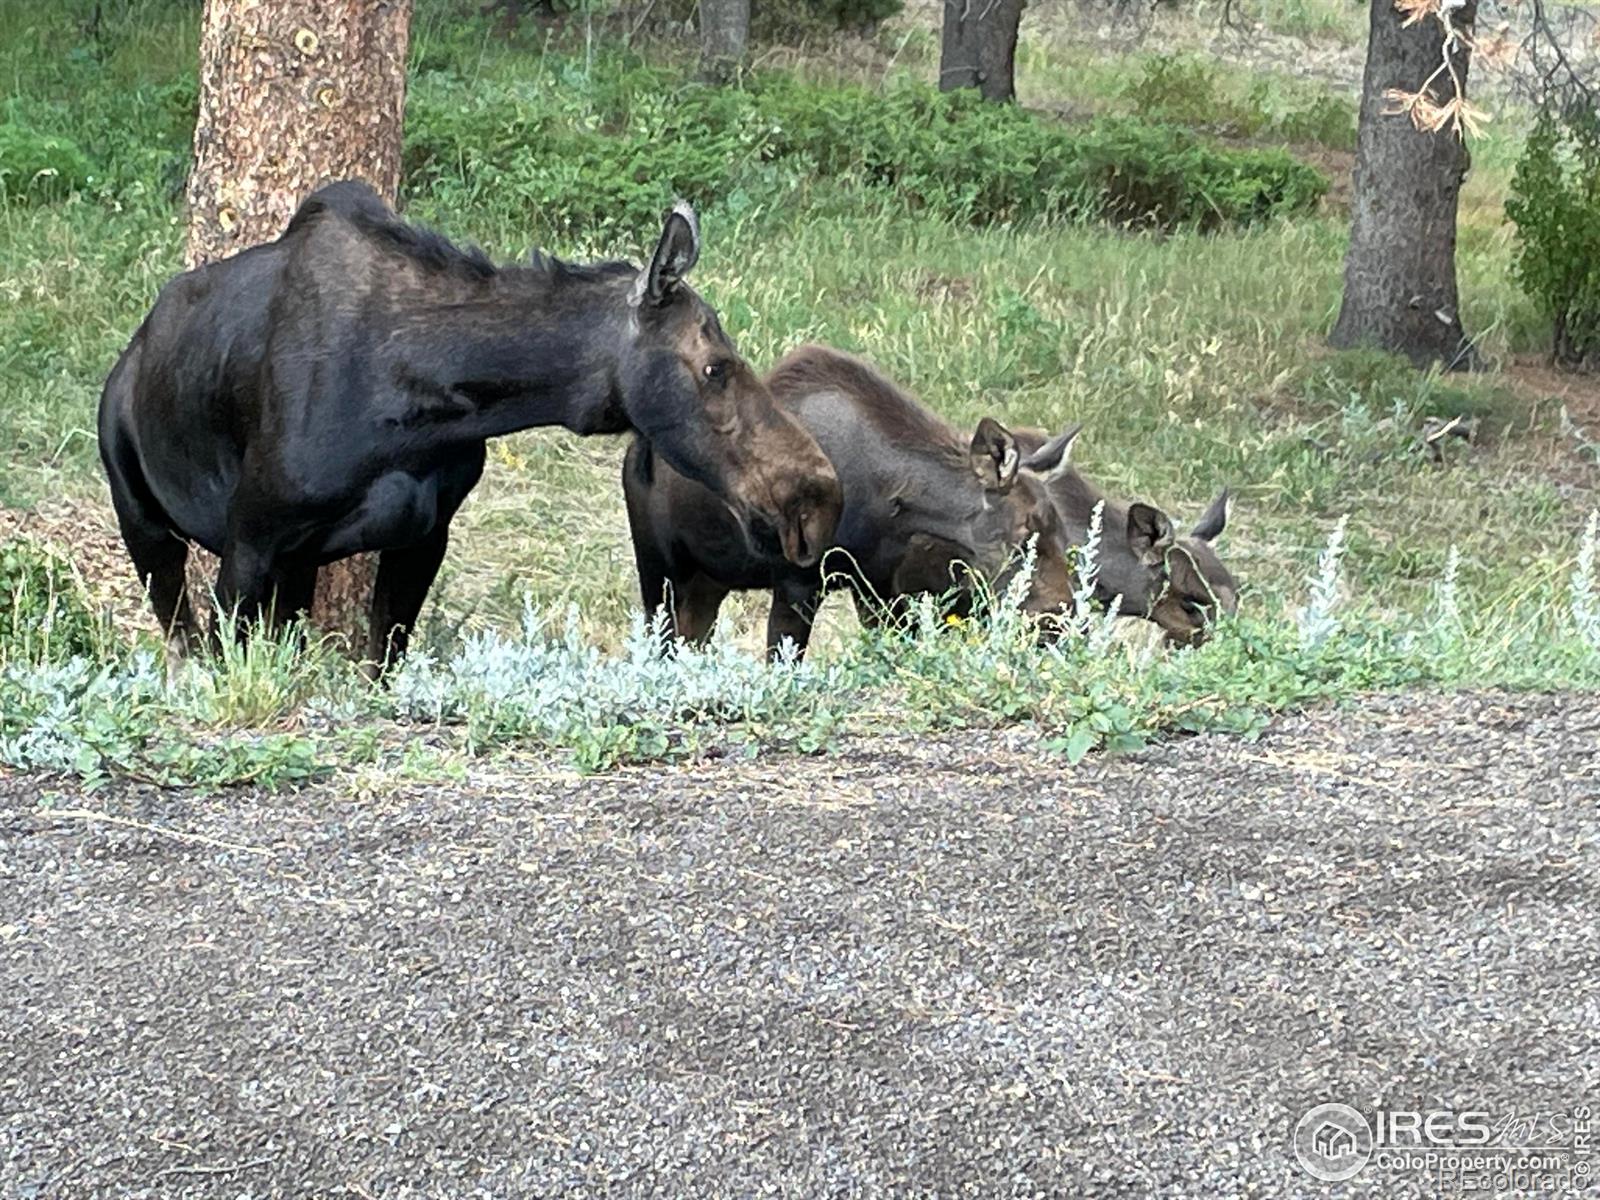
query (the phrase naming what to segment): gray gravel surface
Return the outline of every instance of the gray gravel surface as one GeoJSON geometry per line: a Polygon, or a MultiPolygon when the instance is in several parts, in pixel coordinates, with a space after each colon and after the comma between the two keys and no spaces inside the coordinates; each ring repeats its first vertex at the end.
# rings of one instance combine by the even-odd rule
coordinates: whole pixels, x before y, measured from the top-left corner
{"type": "Polygon", "coordinates": [[[195,796],[131,788],[78,796],[31,777],[0,779],[0,1197],[995,1196],[1433,1195],[1420,1175],[1364,1173],[1345,1193],[1304,1176],[1289,1149],[1292,1125],[1315,1102],[1555,1113],[1600,1096],[1600,955],[1596,943],[1600,696],[1385,698],[1282,720],[1257,744],[1206,736],[1071,769],[1017,734],[861,741],[832,756],[705,764],[586,778],[534,761],[493,760],[453,787],[338,782],[296,794],[195,796]]]}

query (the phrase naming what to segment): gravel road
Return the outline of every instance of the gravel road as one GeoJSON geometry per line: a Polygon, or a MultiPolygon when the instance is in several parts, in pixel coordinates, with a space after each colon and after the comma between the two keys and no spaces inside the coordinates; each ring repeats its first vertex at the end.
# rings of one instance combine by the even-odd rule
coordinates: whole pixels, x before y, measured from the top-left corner
{"type": "MultiPolygon", "coordinates": [[[[1600,867],[1600,695],[1395,697],[1283,719],[1256,744],[1205,736],[1071,769],[1016,734],[862,741],[835,755],[579,776],[537,761],[492,760],[453,786],[327,784],[295,795],[194,796],[132,788],[82,796],[25,776],[0,780],[0,1197],[1031,1196],[1327,1196],[1294,1162],[1290,1130],[1313,1103],[1556,1114],[1600,1096],[1600,965],[1595,916],[1600,867]]],[[[1433,1196],[1438,1181],[1373,1165],[1335,1195],[1433,1196]]]]}

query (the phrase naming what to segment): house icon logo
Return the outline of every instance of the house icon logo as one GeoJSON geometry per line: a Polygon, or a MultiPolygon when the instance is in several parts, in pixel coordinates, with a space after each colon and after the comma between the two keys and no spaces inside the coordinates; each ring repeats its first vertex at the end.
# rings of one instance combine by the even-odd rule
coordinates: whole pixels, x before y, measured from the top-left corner
{"type": "Polygon", "coordinates": [[[1369,1162],[1374,1144],[1368,1121],[1355,1109],[1342,1103],[1325,1103],[1312,1108],[1302,1116],[1294,1131],[1293,1142],[1296,1158],[1308,1174],[1321,1181],[1337,1182],[1353,1178],[1369,1162]]]}

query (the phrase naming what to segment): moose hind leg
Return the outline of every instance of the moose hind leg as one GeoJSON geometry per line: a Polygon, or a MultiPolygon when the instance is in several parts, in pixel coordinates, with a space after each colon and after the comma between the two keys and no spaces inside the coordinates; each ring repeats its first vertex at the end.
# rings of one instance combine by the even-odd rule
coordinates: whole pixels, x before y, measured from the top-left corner
{"type": "Polygon", "coordinates": [[[222,554],[215,587],[216,605],[213,628],[214,636],[220,640],[226,620],[232,620],[235,639],[242,641],[250,636],[268,612],[278,578],[272,550],[237,538],[230,537],[222,554]]]}
{"type": "Polygon", "coordinates": [[[121,534],[143,590],[148,596],[163,634],[178,650],[192,650],[200,644],[200,632],[186,582],[186,565],[189,553],[188,544],[172,530],[157,507],[136,467],[130,472],[112,456],[106,456],[113,503],[121,534]]]}

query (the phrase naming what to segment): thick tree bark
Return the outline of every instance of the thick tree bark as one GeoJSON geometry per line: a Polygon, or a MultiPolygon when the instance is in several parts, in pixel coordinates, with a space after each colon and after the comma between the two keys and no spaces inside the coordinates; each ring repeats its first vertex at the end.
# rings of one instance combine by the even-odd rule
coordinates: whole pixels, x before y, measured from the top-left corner
{"type": "MultiPolygon", "coordinates": [[[[200,51],[200,103],[188,195],[190,220],[187,258],[192,267],[278,237],[302,199],[325,181],[362,178],[394,204],[399,184],[411,0],[206,0],[200,51]]],[[[345,635],[355,653],[363,649],[376,557],[365,554],[321,570],[311,617],[320,628],[345,635]]]]}
{"type": "Polygon", "coordinates": [[[987,101],[1008,102],[1015,98],[1014,63],[1021,13],[1026,0],[944,0],[944,7],[939,86],[942,91],[976,87],[987,101]]]}
{"type": "Polygon", "coordinates": [[[749,35],[751,0],[699,0],[699,17],[701,40],[700,76],[706,81],[721,84],[735,77],[743,64],[749,35]]]}
{"type": "MultiPolygon", "coordinates": [[[[1444,33],[1431,18],[1405,29],[1392,0],[1372,0],[1355,172],[1351,240],[1346,259],[1343,305],[1329,341],[1338,348],[1368,345],[1404,354],[1419,366],[1438,361],[1456,369],[1473,365],[1472,345],[1460,322],[1454,254],[1458,197],[1468,158],[1460,138],[1447,128],[1433,133],[1417,130],[1407,116],[1387,113],[1386,90],[1416,92],[1441,63],[1444,33]]],[[[1443,104],[1455,94],[1450,78],[1443,74],[1430,88],[1434,101],[1443,104]]],[[[1472,0],[1452,15],[1457,28],[1471,31],[1477,0],[1472,0]]],[[[1455,70],[1465,90],[1469,55],[1463,48],[1452,57],[1455,70]]]]}

